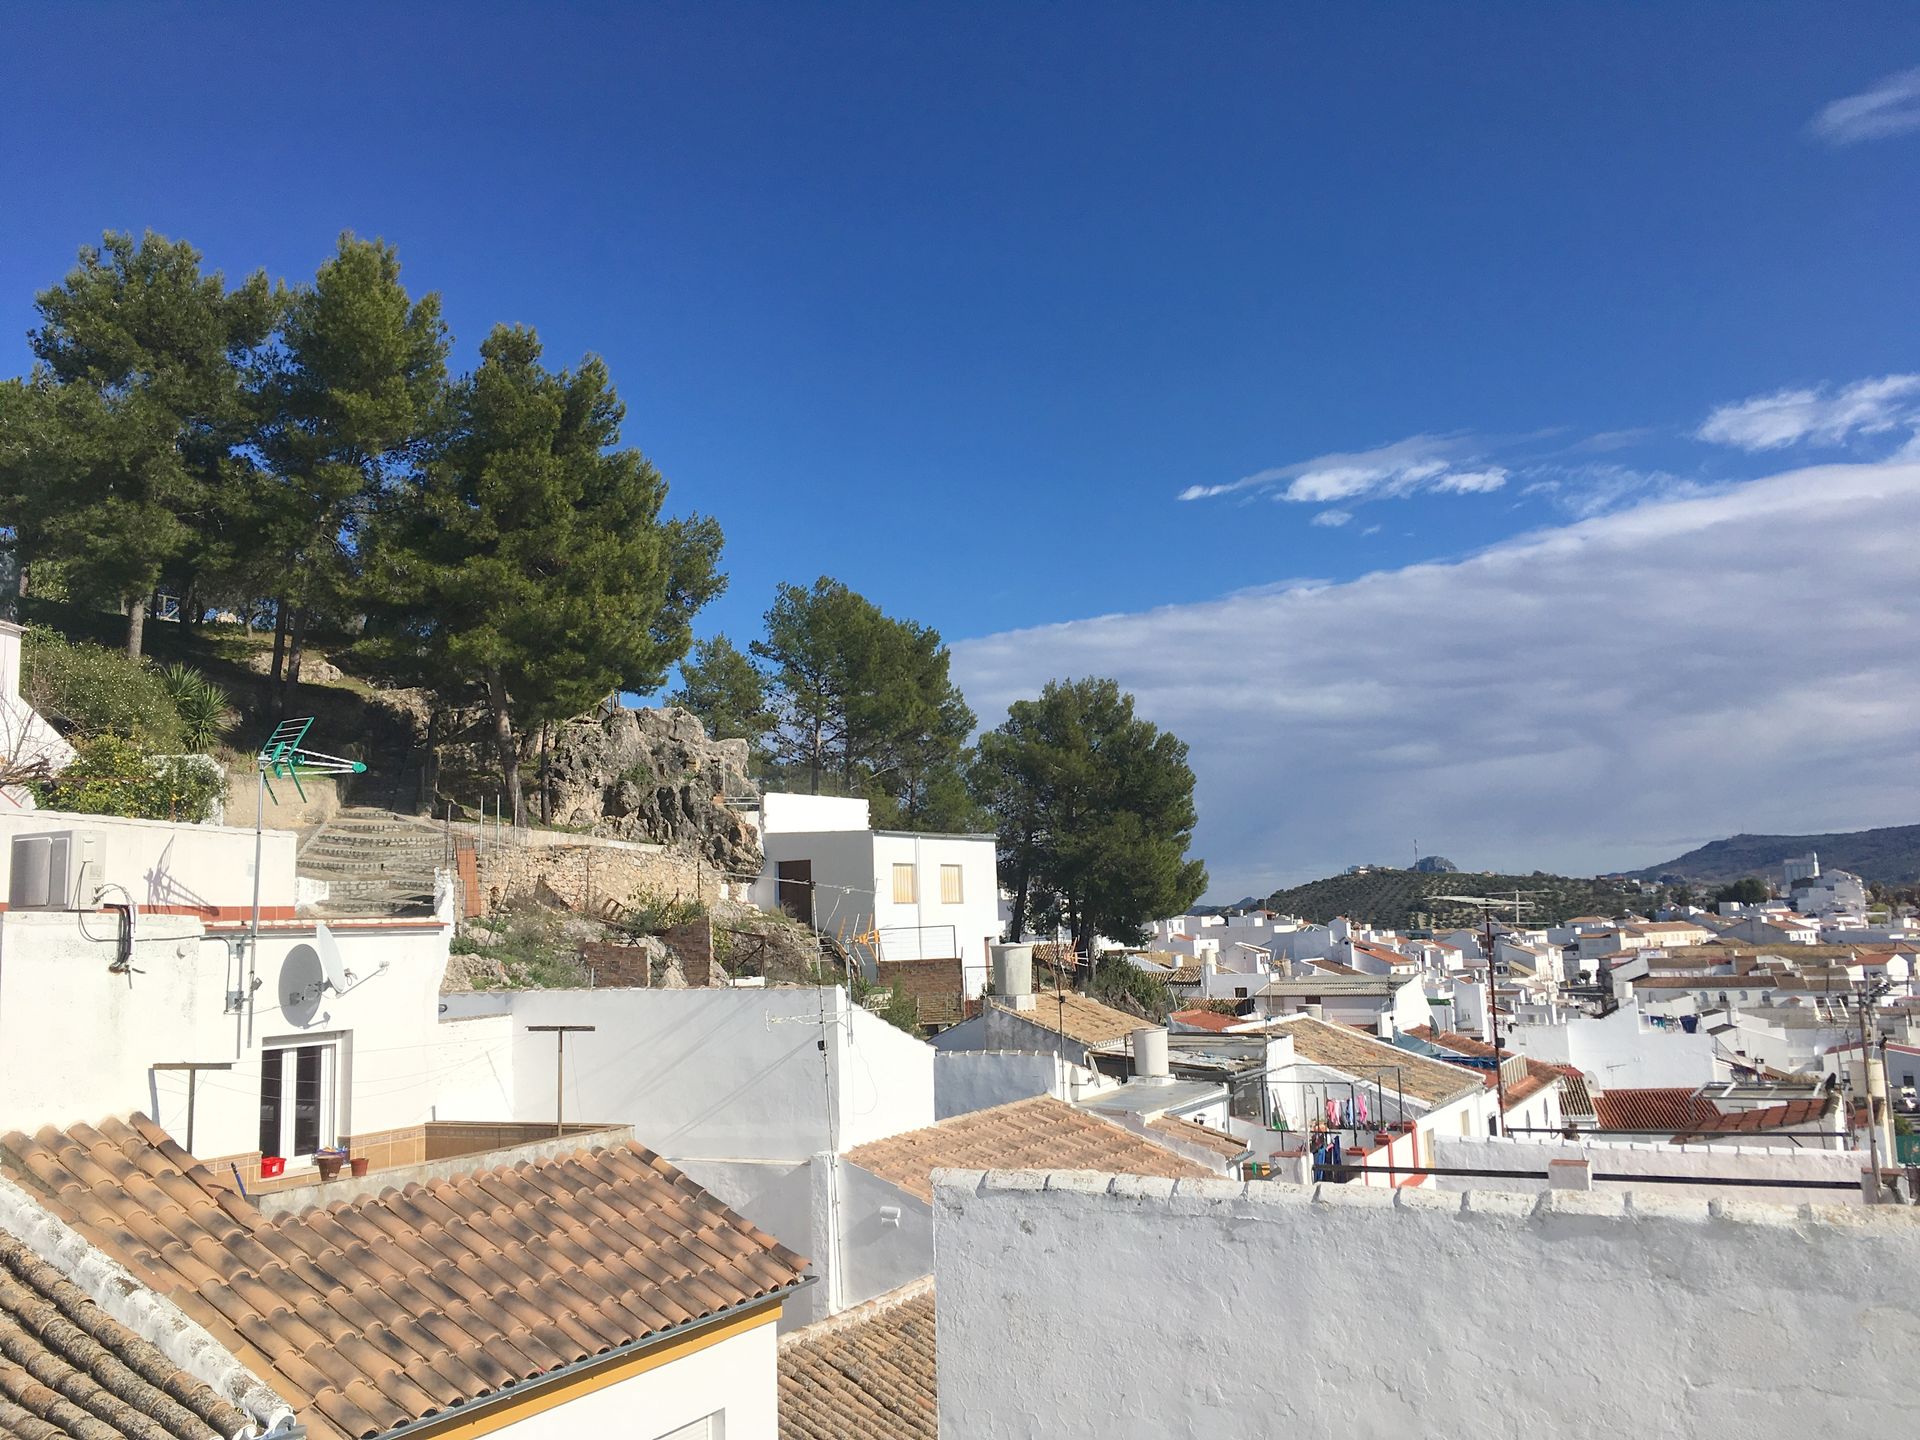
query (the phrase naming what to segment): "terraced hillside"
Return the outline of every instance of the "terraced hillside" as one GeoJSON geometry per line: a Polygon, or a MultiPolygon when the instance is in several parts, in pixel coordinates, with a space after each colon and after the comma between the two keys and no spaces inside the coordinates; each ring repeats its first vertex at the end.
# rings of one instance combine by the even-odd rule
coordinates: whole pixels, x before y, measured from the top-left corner
{"type": "Polygon", "coordinates": [[[1431,900],[1436,895],[1453,894],[1511,897],[1516,890],[1529,905],[1522,917],[1536,924],[1547,924],[1584,914],[1616,915],[1632,905],[1627,885],[1617,880],[1588,880],[1538,873],[1527,875],[1416,872],[1411,870],[1373,869],[1363,874],[1341,875],[1274,892],[1264,903],[1271,909],[1323,923],[1341,915],[1358,922],[1399,929],[1471,923],[1478,913],[1467,907],[1431,900]]]}

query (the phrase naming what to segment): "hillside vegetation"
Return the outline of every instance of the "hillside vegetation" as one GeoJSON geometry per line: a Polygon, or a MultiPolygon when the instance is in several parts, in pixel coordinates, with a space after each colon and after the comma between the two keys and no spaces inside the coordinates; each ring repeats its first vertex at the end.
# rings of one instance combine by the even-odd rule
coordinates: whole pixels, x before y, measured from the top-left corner
{"type": "Polygon", "coordinates": [[[1268,908],[1322,924],[1342,915],[1354,921],[1395,929],[1472,924],[1479,916],[1473,908],[1429,898],[1445,894],[1511,898],[1516,890],[1528,907],[1521,912],[1523,921],[1542,926],[1582,914],[1616,915],[1631,907],[1628,885],[1618,880],[1587,880],[1544,874],[1435,873],[1375,868],[1365,873],[1330,877],[1272,893],[1265,902],[1268,908]]]}
{"type": "Polygon", "coordinates": [[[1868,881],[1885,885],[1907,885],[1920,881],[1920,824],[1850,832],[1792,835],[1743,834],[1711,842],[1674,859],[1631,872],[1631,876],[1653,880],[1676,874],[1698,884],[1724,884],[1753,874],[1779,883],[1784,878],[1783,861],[1816,851],[1823,869],[1846,869],[1868,881]]]}

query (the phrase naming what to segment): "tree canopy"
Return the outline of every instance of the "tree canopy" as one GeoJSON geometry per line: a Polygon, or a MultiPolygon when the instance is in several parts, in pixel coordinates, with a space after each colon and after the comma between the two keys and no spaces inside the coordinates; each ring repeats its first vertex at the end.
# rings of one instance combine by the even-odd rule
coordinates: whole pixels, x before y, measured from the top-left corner
{"type": "Polygon", "coordinates": [[[719,527],[707,519],[664,520],[665,481],[639,451],[619,445],[624,412],[602,362],[590,356],[574,371],[547,369],[532,329],[502,326],[482,344],[480,368],[451,389],[445,431],[368,549],[371,581],[431,682],[445,694],[475,688],[488,713],[517,824],[525,820],[519,774],[520,731],[584,711],[618,690],[654,690],[687,647],[691,615],[722,589],[719,527]]]}
{"type": "Polygon", "coordinates": [[[964,743],[976,720],[949,675],[950,655],[936,629],[893,617],[840,582],[823,576],[809,588],[782,583],[765,617],[766,633],[750,649],[766,665],[775,723],[768,739],[772,759],[817,794],[828,783],[843,794],[867,796],[879,826],[931,830],[969,829],[975,816],[962,771],[964,743]]]}
{"type": "Polygon", "coordinates": [[[694,642],[690,653],[680,664],[681,686],[669,695],[669,702],[693,712],[715,739],[745,739],[755,751],[774,722],[770,710],[766,676],[724,634],[694,642]]]}
{"type": "Polygon", "coordinates": [[[1048,683],[1037,699],[1014,702],[1003,725],[981,736],[971,774],[975,796],[993,817],[999,840],[1001,879],[1015,894],[1008,934],[1061,925],[1071,933],[1085,982],[1091,975],[1093,941],[1100,934],[1136,942],[1151,919],[1182,913],[1204,892],[1208,878],[1202,861],[1186,858],[1197,817],[1193,801],[1194,778],[1183,741],[1135,715],[1133,699],[1108,678],[1048,683]]]}

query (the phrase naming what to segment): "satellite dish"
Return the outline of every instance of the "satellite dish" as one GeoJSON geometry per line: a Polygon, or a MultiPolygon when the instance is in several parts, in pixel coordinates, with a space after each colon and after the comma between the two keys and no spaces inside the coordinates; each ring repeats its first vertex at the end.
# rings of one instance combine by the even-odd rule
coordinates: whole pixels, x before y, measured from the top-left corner
{"type": "Polygon", "coordinates": [[[303,1028],[312,1023],[318,1012],[327,979],[320,952],[312,945],[303,943],[293,946],[287,953],[281,966],[279,992],[282,1012],[293,1025],[303,1028]]]}
{"type": "Polygon", "coordinates": [[[315,929],[315,946],[326,983],[338,993],[343,993],[353,985],[353,979],[342,962],[336,941],[325,923],[317,923],[315,929]]]}

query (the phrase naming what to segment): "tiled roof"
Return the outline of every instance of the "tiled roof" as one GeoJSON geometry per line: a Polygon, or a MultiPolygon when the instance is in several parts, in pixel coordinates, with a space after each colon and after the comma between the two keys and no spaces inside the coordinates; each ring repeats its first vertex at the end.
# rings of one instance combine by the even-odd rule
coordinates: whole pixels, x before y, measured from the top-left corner
{"type": "Polygon", "coordinates": [[[931,1172],[938,1168],[991,1169],[1071,1169],[1172,1178],[1203,1177],[1211,1173],[1198,1164],[1120,1126],[1054,1098],[1042,1096],[969,1113],[863,1145],[848,1152],[845,1159],[925,1201],[932,1201],[931,1172]]]}
{"type": "MultiPolygon", "coordinates": [[[[1525,1062],[1528,1075],[1504,1087],[1504,1109],[1512,1109],[1570,1076],[1578,1078],[1578,1072],[1569,1067],[1557,1066],[1528,1057],[1525,1062]]],[[[1493,1046],[1479,1039],[1454,1031],[1435,1031],[1431,1025],[1422,1025],[1407,1032],[1462,1056],[1483,1059],[1495,1058],[1496,1052],[1493,1046]]],[[[1477,1070],[1473,1072],[1481,1076],[1487,1088],[1498,1088],[1498,1080],[1493,1070],[1477,1070]]],[[[1513,1052],[1501,1049],[1497,1054],[1502,1057],[1512,1056],[1513,1052]]]]}
{"type": "Polygon", "coordinates": [[[1601,1129],[1649,1132],[1679,1132],[1697,1128],[1718,1118],[1718,1111],[1710,1102],[1700,1098],[1692,1088],[1669,1088],[1610,1089],[1594,1096],[1595,1113],[1601,1129]]]}
{"type": "Polygon", "coordinates": [[[1310,1063],[1324,1065],[1362,1079],[1377,1080],[1427,1104],[1436,1106],[1481,1088],[1480,1079],[1444,1062],[1427,1059],[1343,1027],[1302,1016],[1276,1020],[1273,1030],[1293,1036],[1296,1056],[1310,1063]]]}
{"type": "Polygon", "coordinates": [[[1147,1122],[1147,1128],[1176,1141],[1199,1146],[1229,1161],[1241,1159],[1249,1153],[1248,1145],[1231,1134],[1183,1118],[1167,1115],[1147,1122]]]}
{"type": "Polygon", "coordinates": [[[779,1440],[932,1440],[937,1434],[938,1410],[935,1359],[935,1305],[931,1278],[782,1337],[778,1357],[779,1440]]]}
{"type": "Polygon", "coordinates": [[[1314,958],[1305,962],[1316,971],[1328,974],[1354,976],[1364,974],[1360,970],[1346,963],[1326,958],[1314,958]]]}
{"type": "Polygon", "coordinates": [[[996,1007],[1040,1028],[1061,1034],[1086,1046],[1106,1045],[1124,1038],[1137,1029],[1150,1027],[1151,1022],[1111,1007],[1076,992],[1064,991],[1038,993],[1032,1010],[1015,1010],[1006,1000],[994,1000],[996,1007]]]}
{"type": "Polygon", "coordinates": [[[1743,1133],[1792,1128],[1819,1123],[1838,1103],[1834,1097],[1824,1095],[1787,1101],[1771,1106],[1754,1109],[1723,1112],[1714,1107],[1716,1114],[1711,1123],[1695,1124],[1692,1133],[1743,1133]]]}
{"type": "Polygon", "coordinates": [[[256,1373],[272,1379],[313,1435],[365,1437],[480,1399],[562,1367],[792,1288],[807,1262],[737,1216],[663,1160],[636,1144],[570,1152],[546,1160],[467,1174],[271,1219],[224,1185],[143,1115],[132,1119],[0,1140],[49,1210],[178,1306],[256,1373]]]}
{"type": "Polygon", "coordinates": [[[1207,1010],[1195,1009],[1172,1012],[1168,1018],[1170,1022],[1175,1022],[1192,1028],[1218,1033],[1248,1023],[1248,1017],[1207,1010]]]}
{"type": "Polygon", "coordinates": [[[1203,974],[1202,964],[1196,962],[1180,964],[1164,977],[1168,985],[1197,985],[1201,982],[1203,974]]]}
{"type": "Polygon", "coordinates": [[[1590,1118],[1594,1116],[1594,1102],[1585,1078],[1578,1070],[1569,1067],[1562,1073],[1561,1086],[1561,1106],[1563,1115],[1578,1118],[1590,1118]]]}
{"type": "Polygon", "coordinates": [[[253,1422],[249,1416],[168,1359],[156,1347],[110,1317],[56,1268],[15,1237],[0,1233],[0,1434],[28,1440],[113,1440],[203,1440],[234,1436],[253,1422]]]}

